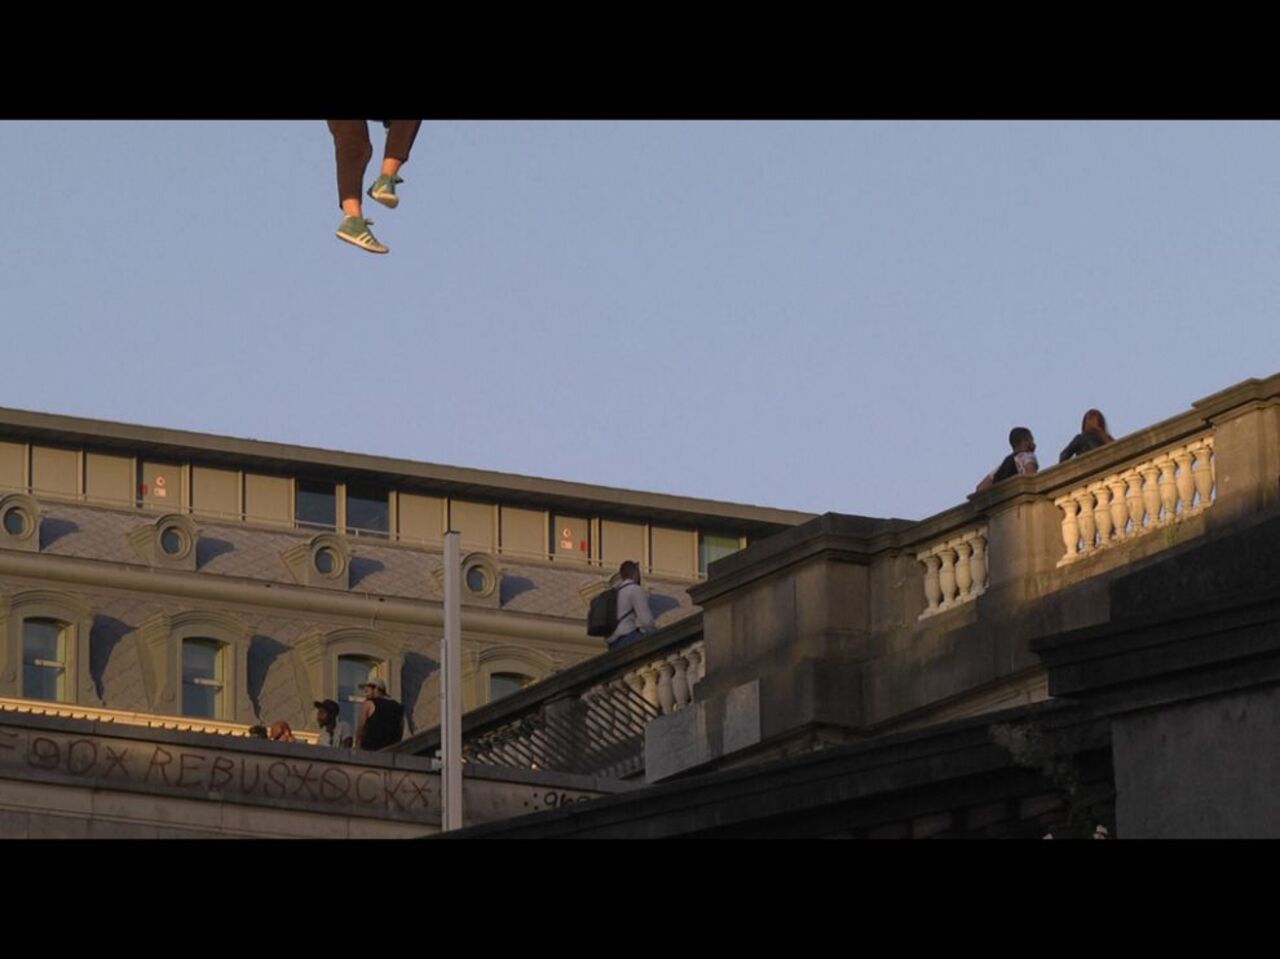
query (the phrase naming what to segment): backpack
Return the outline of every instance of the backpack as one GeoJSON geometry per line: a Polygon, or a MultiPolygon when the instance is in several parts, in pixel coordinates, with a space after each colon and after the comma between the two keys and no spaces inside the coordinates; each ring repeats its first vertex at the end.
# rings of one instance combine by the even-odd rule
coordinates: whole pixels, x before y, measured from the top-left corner
{"type": "Polygon", "coordinates": [[[617,627],[618,621],[617,611],[618,589],[614,588],[608,588],[593,598],[589,606],[587,621],[587,635],[595,637],[609,637],[617,627]]]}

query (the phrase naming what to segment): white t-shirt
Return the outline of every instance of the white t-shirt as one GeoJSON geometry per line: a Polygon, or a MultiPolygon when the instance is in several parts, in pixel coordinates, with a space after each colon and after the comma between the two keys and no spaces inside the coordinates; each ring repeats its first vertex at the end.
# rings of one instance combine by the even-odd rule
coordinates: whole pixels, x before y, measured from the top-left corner
{"type": "Polygon", "coordinates": [[[332,732],[321,727],[316,745],[341,747],[344,740],[352,737],[351,727],[345,722],[339,719],[335,724],[332,732]]]}

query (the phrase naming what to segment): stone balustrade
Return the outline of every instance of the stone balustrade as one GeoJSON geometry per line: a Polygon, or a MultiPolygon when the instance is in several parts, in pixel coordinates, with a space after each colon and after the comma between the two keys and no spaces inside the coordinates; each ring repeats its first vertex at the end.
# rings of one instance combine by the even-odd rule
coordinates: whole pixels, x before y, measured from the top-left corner
{"type": "Polygon", "coordinates": [[[1066,565],[1113,545],[1176,522],[1211,506],[1215,498],[1216,483],[1213,435],[1208,434],[1076,487],[1053,500],[1063,514],[1062,533],[1065,553],[1057,566],[1066,565]]]}
{"type": "Polygon", "coordinates": [[[987,526],[969,529],[917,553],[917,558],[924,567],[924,590],[927,606],[918,618],[922,620],[972,601],[984,592],[988,583],[987,526]]]}
{"type": "Polygon", "coordinates": [[[624,777],[641,768],[644,729],[654,718],[680,710],[692,702],[694,689],[704,674],[703,644],[701,639],[665,650],[595,682],[582,691],[544,702],[501,724],[465,738],[463,752],[466,762],[624,777]]]}

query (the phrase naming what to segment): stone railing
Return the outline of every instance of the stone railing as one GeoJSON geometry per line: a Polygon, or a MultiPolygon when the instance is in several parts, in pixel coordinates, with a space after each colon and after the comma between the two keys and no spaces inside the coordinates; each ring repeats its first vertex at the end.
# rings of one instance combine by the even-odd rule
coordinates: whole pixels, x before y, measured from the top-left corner
{"type": "MultiPolygon", "coordinates": [[[[622,779],[643,770],[644,728],[655,718],[683,709],[693,701],[695,690],[705,671],[700,617],[694,615],[621,650],[592,658],[508,697],[467,713],[463,719],[463,760],[468,763],[546,770],[622,779]]],[[[391,750],[436,757],[440,747],[438,727],[412,737],[391,750]]]]}
{"type": "Polygon", "coordinates": [[[621,778],[641,770],[644,728],[652,719],[686,707],[692,700],[693,689],[702,674],[702,645],[700,640],[638,664],[616,676],[593,685],[579,693],[546,704],[507,723],[467,738],[463,746],[464,762],[554,770],[564,772],[621,778]]]}
{"type": "Polygon", "coordinates": [[[988,583],[987,528],[983,526],[967,530],[918,552],[916,558],[924,567],[924,590],[927,607],[919,616],[921,620],[972,601],[984,592],[988,583]]]}
{"type": "MultiPolygon", "coordinates": [[[[73,719],[84,719],[102,723],[113,723],[174,731],[187,731],[226,736],[247,736],[250,725],[216,720],[119,710],[78,704],[0,697],[0,711],[73,719]]],[[[314,732],[293,730],[294,740],[314,744],[318,734],[314,732]]]]}
{"type": "Polygon", "coordinates": [[[1206,509],[1214,502],[1216,484],[1213,435],[1208,434],[1092,480],[1055,498],[1054,503],[1062,512],[1062,535],[1065,553],[1058,565],[1063,566],[1111,546],[1173,523],[1206,509]]]}

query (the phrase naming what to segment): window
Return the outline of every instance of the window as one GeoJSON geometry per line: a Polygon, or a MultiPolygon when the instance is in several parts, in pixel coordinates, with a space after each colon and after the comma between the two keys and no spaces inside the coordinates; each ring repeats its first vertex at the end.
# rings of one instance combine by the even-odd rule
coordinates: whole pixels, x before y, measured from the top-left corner
{"type": "Polygon", "coordinates": [[[336,525],[336,504],[335,487],[333,483],[299,480],[296,487],[295,510],[295,521],[301,526],[329,529],[334,529],[336,525]]]}
{"type": "Polygon", "coordinates": [[[482,593],[489,587],[489,582],[484,569],[478,565],[470,568],[466,571],[466,584],[468,589],[476,593],[482,593]]]}
{"type": "Polygon", "coordinates": [[[214,719],[223,718],[223,693],[224,689],[222,644],[215,640],[200,638],[190,638],[182,640],[182,715],[214,719]]]}
{"type": "Polygon", "coordinates": [[[535,682],[534,678],[523,674],[511,672],[500,672],[490,674],[489,685],[489,702],[493,702],[519,691],[535,682]]]}
{"type": "Polygon", "coordinates": [[[23,694],[24,698],[54,701],[65,701],[66,649],[67,625],[57,620],[32,618],[24,621],[22,630],[23,652],[23,694]]]}
{"type": "Polygon", "coordinates": [[[354,734],[358,709],[364,698],[361,688],[363,684],[380,675],[381,663],[377,660],[363,656],[345,655],[338,658],[338,691],[337,700],[339,704],[340,718],[349,723],[354,734]]]}
{"type": "Polygon", "coordinates": [[[737,552],[741,547],[740,537],[735,535],[728,535],[701,533],[699,537],[699,572],[705,574],[710,563],[737,552]]]}
{"type": "Polygon", "coordinates": [[[30,521],[20,508],[15,507],[5,511],[3,517],[3,526],[5,531],[12,536],[17,537],[26,533],[30,521]]]}
{"type": "Polygon", "coordinates": [[[348,484],[346,495],[346,511],[347,533],[355,535],[386,535],[389,530],[389,494],[385,488],[348,484]]]}

